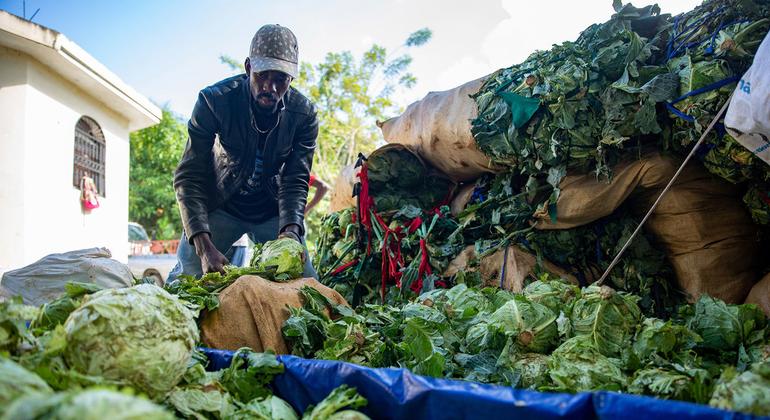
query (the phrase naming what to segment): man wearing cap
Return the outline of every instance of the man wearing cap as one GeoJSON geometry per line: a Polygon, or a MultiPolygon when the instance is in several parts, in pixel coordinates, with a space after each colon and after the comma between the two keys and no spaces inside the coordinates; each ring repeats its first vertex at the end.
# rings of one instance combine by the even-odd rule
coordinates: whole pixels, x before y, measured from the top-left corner
{"type": "MultiPolygon", "coordinates": [[[[178,263],[169,276],[170,282],[180,274],[199,275],[210,272],[221,272],[228,262],[225,256],[232,244],[245,233],[256,244],[284,236],[304,243],[304,213],[308,192],[308,181],[318,133],[315,105],[289,85],[298,73],[298,50],[296,38],[289,29],[278,25],[265,25],[253,36],[249,55],[245,61],[246,73],[223,80],[201,90],[188,125],[189,139],[175,174],[174,185],[184,227],[178,254],[178,263]]],[[[305,252],[305,277],[317,277],[305,252]]]]}

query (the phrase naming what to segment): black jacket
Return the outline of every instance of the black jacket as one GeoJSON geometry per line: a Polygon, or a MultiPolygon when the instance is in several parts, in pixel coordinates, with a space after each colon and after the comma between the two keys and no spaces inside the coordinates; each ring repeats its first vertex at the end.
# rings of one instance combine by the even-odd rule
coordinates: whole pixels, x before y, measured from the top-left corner
{"type": "MultiPolygon", "coordinates": [[[[236,192],[252,173],[254,169],[257,140],[256,124],[250,106],[251,95],[247,78],[244,74],[226,79],[204,89],[200,92],[188,126],[189,138],[174,177],[174,186],[184,228],[189,239],[201,232],[209,232],[208,213],[220,207],[236,192]]],[[[279,233],[289,224],[297,224],[304,234],[304,212],[308,191],[308,181],[318,133],[318,124],[314,105],[293,87],[284,96],[279,125],[269,133],[264,144],[262,184],[277,202],[279,215],[279,233]]]]}

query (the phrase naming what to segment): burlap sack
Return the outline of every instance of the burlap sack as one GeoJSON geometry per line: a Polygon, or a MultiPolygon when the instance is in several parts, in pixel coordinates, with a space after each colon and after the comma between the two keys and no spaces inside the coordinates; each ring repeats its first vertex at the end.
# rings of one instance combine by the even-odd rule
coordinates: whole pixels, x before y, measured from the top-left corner
{"type": "Polygon", "coordinates": [[[475,141],[470,132],[470,121],[478,115],[475,101],[468,96],[478,92],[486,78],[486,76],[450,90],[439,92],[430,92],[423,99],[408,106],[403,114],[379,124],[386,141],[410,146],[428,162],[455,181],[465,181],[474,179],[486,172],[493,172],[497,170],[487,157],[477,149],[475,141]]]}
{"type": "Polygon", "coordinates": [[[305,285],[315,288],[334,302],[341,304],[348,304],[340,294],[311,278],[299,279],[284,283],[272,282],[257,276],[242,276],[220,294],[220,307],[204,315],[201,324],[201,340],[208,347],[220,349],[236,350],[242,347],[248,347],[259,352],[271,350],[278,354],[287,354],[290,350],[284,341],[281,331],[282,325],[290,315],[287,306],[296,307],[302,306],[302,300],[298,290],[305,285]]]}
{"type": "Polygon", "coordinates": [[[769,318],[770,316],[770,272],[757,283],[753,286],[744,303],[749,303],[758,305],[769,318]]]}
{"type": "MultiPolygon", "coordinates": [[[[758,245],[756,241],[756,229],[740,200],[739,191],[733,186],[710,175],[697,162],[690,162],[644,226],[652,234],[669,258],[681,287],[695,300],[704,292],[730,303],[742,303],[757,279],[758,245]]],[[[613,212],[628,199],[632,208],[641,216],[649,210],[659,194],[672,177],[681,163],[680,159],[654,152],[643,155],[641,159],[619,164],[613,170],[613,182],[598,181],[593,174],[567,176],[560,185],[561,193],[557,206],[558,221],[554,224],[544,219],[537,227],[544,229],[566,229],[590,223],[613,212]]]]}
{"type": "MultiPolygon", "coordinates": [[[[468,246],[456,257],[452,260],[444,274],[445,278],[451,276],[458,272],[478,269],[484,286],[499,287],[514,292],[521,292],[525,285],[526,280],[535,273],[537,266],[536,256],[517,246],[510,246],[499,250],[481,260],[477,268],[470,268],[471,262],[477,258],[474,246],[468,246]]],[[[574,276],[569,275],[566,271],[547,261],[542,264],[542,268],[573,283],[578,284],[574,276]]]]}
{"type": "Polygon", "coordinates": [[[454,197],[450,203],[450,213],[455,217],[459,215],[465,208],[467,204],[470,200],[472,195],[475,188],[475,183],[468,183],[458,188],[457,192],[456,192],[454,197]]]}
{"type": "Polygon", "coordinates": [[[335,181],[330,196],[330,205],[329,210],[333,212],[356,206],[356,199],[352,195],[354,185],[358,180],[356,175],[358,171],[354,166],[356,164],[350,164],[342,169],[340,174],[335,181]]]}

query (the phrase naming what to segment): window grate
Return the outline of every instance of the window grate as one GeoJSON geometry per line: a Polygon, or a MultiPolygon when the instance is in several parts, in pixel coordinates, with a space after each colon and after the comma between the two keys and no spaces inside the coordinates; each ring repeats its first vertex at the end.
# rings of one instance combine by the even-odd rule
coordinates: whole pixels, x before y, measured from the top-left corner
{"type": "Polygon", "coordinates": [[[82,117],[78,122],[75,129],[73,185],[79,189],[82,177],[87,176],[93,179],[99,196],[106,197],[105,178],[105,170],[106,146],[104,137],[99,127],[96,122],[87,117],[82,117]]]}

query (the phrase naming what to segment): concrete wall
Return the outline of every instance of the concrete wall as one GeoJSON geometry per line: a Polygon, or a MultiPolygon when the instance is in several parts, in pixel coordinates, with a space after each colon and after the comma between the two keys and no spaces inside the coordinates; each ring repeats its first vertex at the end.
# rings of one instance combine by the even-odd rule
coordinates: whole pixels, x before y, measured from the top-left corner
{"type": "Polygon", "coordinates": [[[5,160],[12,161],[13,171],[2,169],[2,174],[7,176],[0,185],[0,204],[0,218],[0,268],[14,268],[28,264],[47,254],[97,246],[102,246],[111,250],[115,259],[125,262],[127,257],[129,146],[128,121],[29,56],[6,50],[0,52],[0,107],[3,111],[0,121],[0,127],[6,127],[6,121],[20,127],[6,137],[3,132],[3,143],[0,147],[0,167],[5,160]],[[72,184],[75,125],[81,116],[92,117],[100,126],[106,139],[106,197],[100,197],[100,208],[84,214],[79,201],[79,190],[72,184]],[[16,79],[27,83],[6,86],[6,61],[19,74],[16,79]],[[9,229],[15,232],[14,240],[9,240],[2,233],[9,229]],[[6,150],[14,152],[14,156],[6,156],[6,150]],[[21,202],[16,205],[8,200],[21,202]]]}

